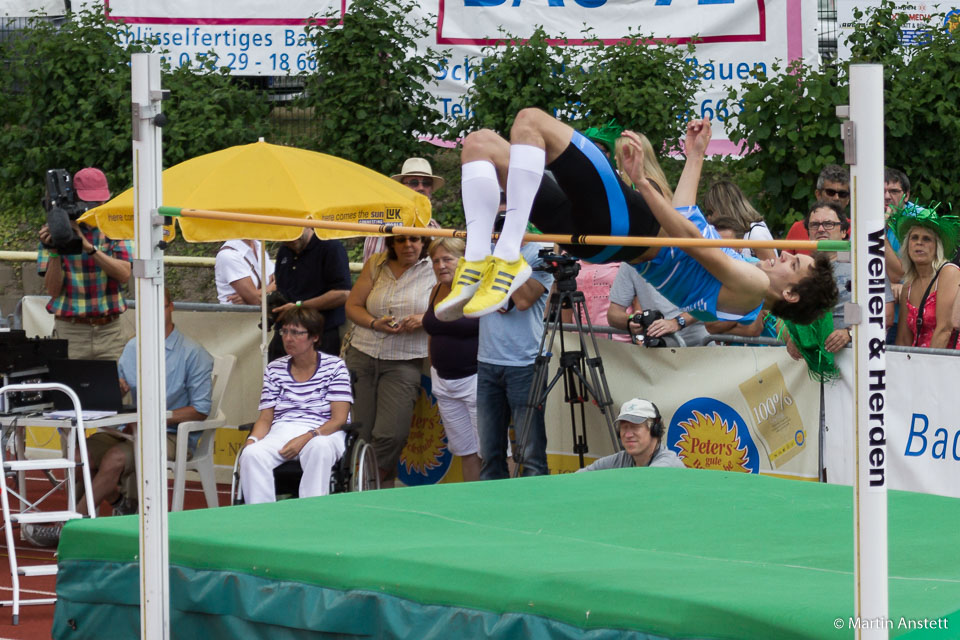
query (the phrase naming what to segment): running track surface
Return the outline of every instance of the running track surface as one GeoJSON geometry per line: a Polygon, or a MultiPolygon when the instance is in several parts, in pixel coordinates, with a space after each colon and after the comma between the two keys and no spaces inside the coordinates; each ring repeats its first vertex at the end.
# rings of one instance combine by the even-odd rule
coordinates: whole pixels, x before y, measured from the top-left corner
{"type": "MultiPolygon", "coordinates": [[[[17,626],[12,625],[12,607],[0,607],[0,640],[36,640],[42,638],[50,638],[55,605],[21,605],[19,622],[17,626]]],[[[14,527],[18,563],[22,566],[55,563],[55,550],[37,548],[20,539],[18,527],[14,527]]],[[[41,576],[21,579],[21,595],[25,598],[55,597],[55,576],[41,576]]],[[[0,536],[0,601],[12,598],[8,554],[5,539],[0,536]]],[[[27,480],[27,494],[30,499],[36,499],[51,488],[50,481],[39,472],[29,472],[27,480]]],[[[185,497],[185,509],[205,508],[206,504],[199,482],[188,482],[185,497]]],[[[65,509],[66,496],[62,491],[49,498],[45,510],[65,509]]],[[[229,485],[217,485],[221,504],[229,504],[229,485]]],[[[106,507],[102,507],[99,516],[110,516],[110,510],[106,507]]],[[[11,497],[11,507],[16,509],[17,502],[11,497]]],[[[172,500],[172,491],[168,498],[172,500]]]]}

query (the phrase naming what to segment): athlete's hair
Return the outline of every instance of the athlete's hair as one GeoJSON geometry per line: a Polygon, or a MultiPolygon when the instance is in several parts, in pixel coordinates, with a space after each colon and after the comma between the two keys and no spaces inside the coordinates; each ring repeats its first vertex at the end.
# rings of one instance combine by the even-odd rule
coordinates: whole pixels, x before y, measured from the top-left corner
{"type": "MultiPolygon", "coordinates": [[[[659,191],[669,203],[673,200],[673,192],[661,167],[654,152],[652,145],[648,138],[643,133],[636,133],[640,140],[644,156],[644,172],[647,178],[659,191]]],[[[622,180],[632,187],[631,179],[621,170],[625,137],[617,138],[614,156],[622,180]]]]}
{"type": "Polygon", "coordinates": [[[815,253],[814,258],[814,263],[811,274],[805,277],[792,287],[792,291],[797,294],[799,298],[796,302],[788,302],[782,299],[772,305],[770,312],[780,318],[802,325],[808,325],[816,320],[828,310],[833,308],[838,298],[838,291],[836,283],[828,256],[822,253],[815,253]]]}

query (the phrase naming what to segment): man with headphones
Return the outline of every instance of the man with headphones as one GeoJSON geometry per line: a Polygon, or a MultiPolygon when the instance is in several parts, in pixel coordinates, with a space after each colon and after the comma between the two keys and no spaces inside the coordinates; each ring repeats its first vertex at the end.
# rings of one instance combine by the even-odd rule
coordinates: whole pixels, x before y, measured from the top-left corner
{"type": "Polygon", "coordinates": [[[621,442],[624,449],[618,453],[601,458],[579,471],[590,471],[634,467],[669,467],[686,468],[677,454],[661,445],[664,429],[662,418],[656,405],[644,399],[634,398],[623,404],[616,422],[621,442]]]}

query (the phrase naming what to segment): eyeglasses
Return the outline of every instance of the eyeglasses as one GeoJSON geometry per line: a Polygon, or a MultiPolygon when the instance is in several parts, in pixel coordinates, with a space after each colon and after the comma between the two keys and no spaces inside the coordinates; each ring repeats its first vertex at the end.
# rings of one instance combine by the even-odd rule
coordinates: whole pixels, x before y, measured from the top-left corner
{"type": "Polygon", "coordinates": [[[810,221],[807,226],[808,229],[816,229],[820,227],[827,231],[831,231],[842,223],[834,221],[822,221],[820,222],[810,221]]]}
{"type": "Polygon", "coordinates": [[[406,186],[413,188],[418,186],[431,187],[433,186],[433,178],[422,178],[420,179],[414,178],[411,179],[405,179],[401,182],[406,186]]]}
{"type": "Polygon", "coordinates": [[[309,332],[305,330],[301,330],[289,328],[282,328],[279,330],[279,334],[284,337],[288,336],[293,337],[298,337],[309,334],[309,332]]]}
{"type": "Polygon", "coordinates": [[[837,197],[842,199],[847,198],[851,193],[847,190],[837,190],[829,188],[825,188],[821,191],[828,197],[837,197]]]}
{"type": "Polygon", "coordinates": [[[422,242],[422,238],[415,236],[398,236],[394,238],[393,242],[402,244],[407,243],[422,242]]]}
{"type": "Polygon", "coordinates": [[[904,193],[904,189],[894,188],[887,188],[884,193],[893,196],[898,197],[904,193]]]}

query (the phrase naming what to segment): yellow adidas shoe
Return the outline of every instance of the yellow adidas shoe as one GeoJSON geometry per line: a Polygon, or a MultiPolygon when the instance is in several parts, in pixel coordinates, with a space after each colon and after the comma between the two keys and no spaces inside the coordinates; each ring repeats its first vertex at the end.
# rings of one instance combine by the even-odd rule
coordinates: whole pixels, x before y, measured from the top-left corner
{"type": "Polygon", "coordinates": [[[508,263],[503,259],[488,255],[484,271],[483,278],[477,291],[463,309],[463,316],[474,318],[489,314],[503,306],[509,298],[530,276],[532,272],[531,268],[521,255],[515,262],[508,263]]]}
{"type": "Polygon", "coordinates": [[[486,263],[485,261],[467,261],[461,256],[453,278],[451,292],[442,300],[435,305],[434,313],[440,321],[453,321],[462,317],[464,307],[474,295],[480,285],[486,263]]]}

